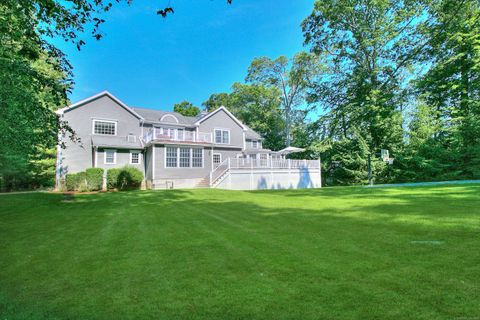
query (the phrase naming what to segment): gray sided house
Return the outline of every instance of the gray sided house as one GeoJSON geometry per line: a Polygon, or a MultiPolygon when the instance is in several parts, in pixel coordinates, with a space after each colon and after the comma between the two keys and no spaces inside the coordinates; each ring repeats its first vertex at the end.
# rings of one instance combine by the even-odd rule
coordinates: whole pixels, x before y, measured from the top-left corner
{"type": "Polygon", "coordinates": [[[242,190],[257,189],[312,188],[321,186],[320,163],[316,160],[285,160],[286,150],[277,152],[263,148],[261,136],[240,121],[223,106],[209,113],[204,113],[197,117],[187,117],[177,113],[128,106],[108,92],[103,92],[57,111],[61,118],[67,122],[80,139],[80,143],[71,141],[68,137],[61,136],[60,140],[65,144],[65,148],[58,148],[57,163],[57,180],[60,184],[66,174],[80,172],[92,167],[108,169],[127,165],[136,167],[144,173],[146,187],[151,188],[181,188],[210,187],[242,190]]]}

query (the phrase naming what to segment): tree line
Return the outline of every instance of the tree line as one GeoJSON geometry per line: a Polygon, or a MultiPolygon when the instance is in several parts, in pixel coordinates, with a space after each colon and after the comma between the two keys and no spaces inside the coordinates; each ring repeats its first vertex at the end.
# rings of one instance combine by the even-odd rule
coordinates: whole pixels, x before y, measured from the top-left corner
{"type": "MultiPolygon", "coordinates": [[[[480,177],[480,110],[479,101],[480,5],[478,0],[318,0],[301,25],[304,36],[305,51],[290,57],[261,57],[253,60],[244,79],[232,84],[230,92],[213,93],[201,106],[208,111],[225,105],[248,125],[265,137],[265,147],[277,150],[289,145],[306,148],[306,152],[297,157],[322,158],[325,181],[328,185],[365,183],[367,178],[367,158],[372,156],[374,177],[377,182],[395,182],[463,179],[476,179],[480,177]],[[379,159],[380,149],[388,149],[395,160],[391,166],[379,159]]],[[[81,38],[87,30],[97,40],[102,37],[100,27],[113,3],[99,0],[7,0],[0,2],[0,106],[2,114],[0,121],[0,189],[45,186],[52,182],[58,130],[76,140],[75,133],[55,116],[54,110],[67,103],[67,95],[74,83],[71,66],[63,53],[47,39],[59,37],[71,42],[81,48],[87,40],[81,38]]],[[[175,110],[188,115],[196,115],[201,109],[185,101],[175,106],[175,110]]],[[[164,8],[159,14],[171,17],[174,8],[164,8]]]]}
{"type": "Polygon", "coordinates": [[[325,181],[328,185],[361,184],[367,183],[368,157],[372,157],[373,175],[376,182],[397,182],[466,179],[480,179],[480,105],[479,97],[480,37],[480,6],[478,1],[470,0],[377,0],[373,1],[333,0],[315,1],[313,12],[301,23],[307,52],[300,52],[289,60],[284,56],[273,59],[265,57],[255,59],[249,68],[244,82],[233,84],[230,93],[214,93],[203,105],[208,111],[222,104],[230,107],[243,121],[266,137],[266,146],[275,150],[291,144],[308,149],[298,157],[322,158],[325,181]],[[394,160],[391,166],[379,158],[381,149],[387,149],[394,160]]]}

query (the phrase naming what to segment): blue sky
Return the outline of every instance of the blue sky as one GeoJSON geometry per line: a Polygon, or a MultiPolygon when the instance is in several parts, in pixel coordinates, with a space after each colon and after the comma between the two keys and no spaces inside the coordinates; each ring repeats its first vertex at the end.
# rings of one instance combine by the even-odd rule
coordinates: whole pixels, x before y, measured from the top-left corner
{"type": "Polygon", "coordinates": [[[70,98],[73,103],[106,89],[129,105],[156,109],[171,110],[174,104],[186,99],[199,106],[213,93],[228,92],[231,85],[237,81],[243,81],[248,67],[253,58],[261,56],[276,57],[280,55],[290,56],[304,49],[300,23],[313,9],[313,0],[234,0],[232,5],[226,4],[226,0],[172,0],[168,1],[134,0],[130,6],[124,3],[118,4],[104,16],[106,23],[101,27],[105,37],[99,42],[86,35],[87,44],[79,52],[73,44],[60,43],[60,48],[66,52],[74,68],[76,86],[70,98]],[[155,14],[156,10],[170,3],[176,12],[165,19],[155,14]]]}

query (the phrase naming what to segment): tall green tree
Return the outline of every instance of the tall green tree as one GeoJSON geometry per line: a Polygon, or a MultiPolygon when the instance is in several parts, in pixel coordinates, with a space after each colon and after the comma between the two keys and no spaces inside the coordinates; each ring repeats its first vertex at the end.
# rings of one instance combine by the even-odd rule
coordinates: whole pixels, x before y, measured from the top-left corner
{"type": "Polygon", "coordinates": [[[305,19],[302,24],[306,44],[317,54],[321,55],[328,67],[328,72],[316,85],[311,98],[319,102],[327,113],[325,119],[329,125],[330,136],[338,139],[351,137],[354,130],[360,129],[371,150],[376,150],[380,148],[398,149],[402,143],[402,113],[406,100],[406,95],[404,90],[405,78],[412,63],[411,59],[405,59],[418,42],[417,27],[422,18],[424,8],[415,1],[384,0],[366,1],[340,0],[324,0],[315,2],[314,9],[310,16],[305,19]]]}
{"type": "MultiPolygon", "coordinates": [[[[437,152],[430,155],[432,160],[443,164],[450,173],[457,172],[457,178],[480,178],[480,172],[480,15],[480,2],[464,0],[457,1],[447,0],[438,0],[431,3],[428,10],[430,18],[422,30],[422,34],[426,39],[424,48],[418,59],[419,63],[432,65],[427,71],[416,83],[416,88],[431,110],[431,114],[435,116],[438,129],[432,136],[429,144],[443,146],[443,151],[447,151],[451,155],[445,158],[445,152],[437,152]]],[[[411,134],[416,135],[415,129],[411,134]]]]}
{"type": "Polygon", "coordinates": [[[199,115],[200,114],[200,110],[201,109],[196,106],[194,106],[191,102],[185,101],[180,102],[174,105],[174,111],[179,113],[185,116],[189,116],[194,117],[199,115]]]}
{"type": "MultiPolygon", "coordinates": [[[[320,74],[322,69],[317,56],[306,52],[298,52],[290,61],[286,56],[281,56],[273,60],[267,57],[262,57],[254,59],[250,66],[245,80],[249,83],[258,84],[276,88],[281,92],[282,105],[285,121],[285,145],[290,146],[292,139],[291,131],[292,127],[292,120],[297,116],[298,108],[307,105],[306,94],[312,83],[320,74]]],[[[305,112],[304,108],[299,112],[305,112]]]]}

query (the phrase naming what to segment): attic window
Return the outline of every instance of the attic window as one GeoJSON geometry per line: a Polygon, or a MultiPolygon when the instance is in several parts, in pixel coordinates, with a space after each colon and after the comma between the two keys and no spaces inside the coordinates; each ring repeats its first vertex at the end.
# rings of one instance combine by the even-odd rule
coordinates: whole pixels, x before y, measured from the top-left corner
{"type": "Polygon", "coordinates": [[[116,132],[117,122],[113,121],[99,120],[93,120],[93,133],[97,135],[110,135],[115,136],[116,132]]]}

